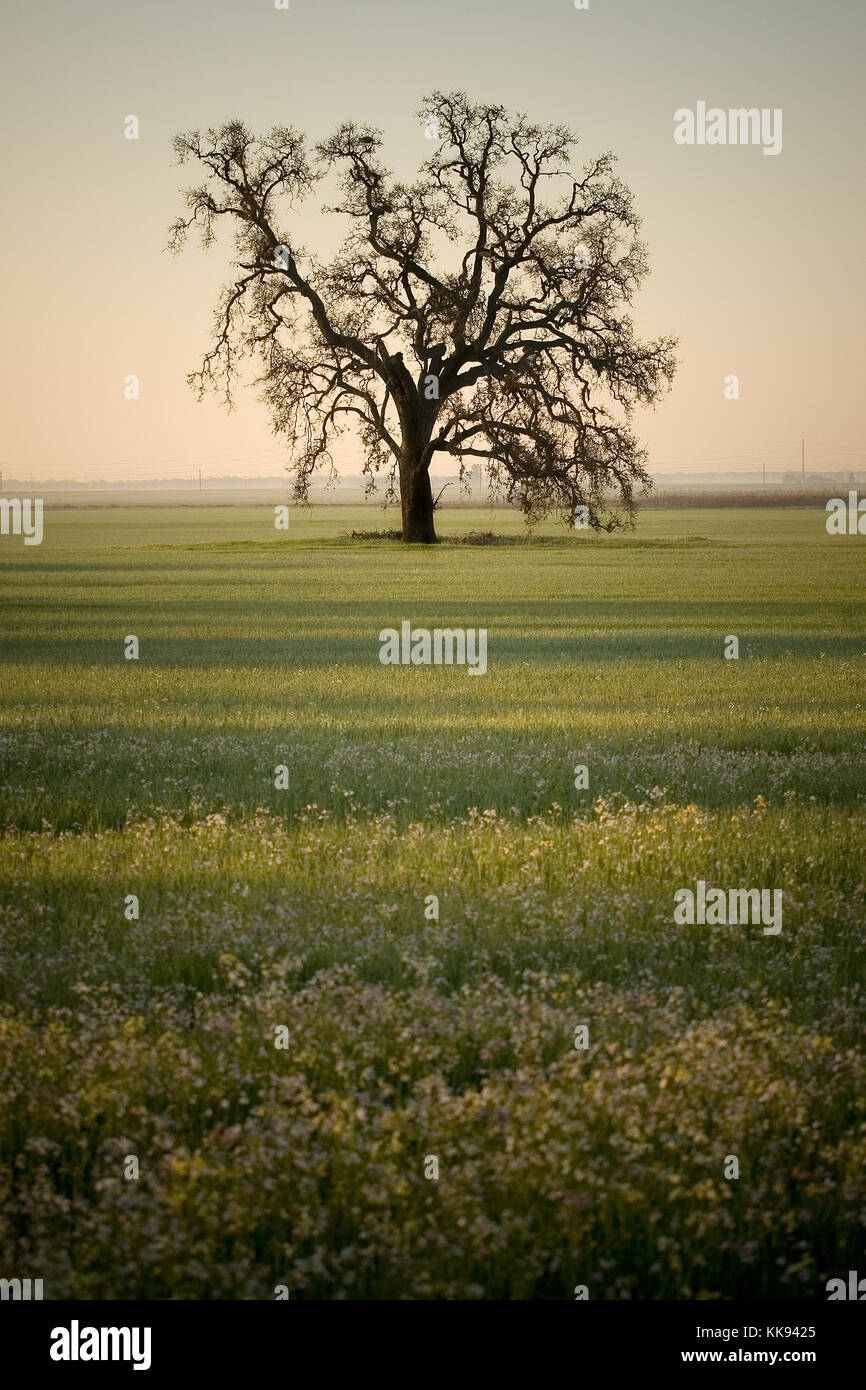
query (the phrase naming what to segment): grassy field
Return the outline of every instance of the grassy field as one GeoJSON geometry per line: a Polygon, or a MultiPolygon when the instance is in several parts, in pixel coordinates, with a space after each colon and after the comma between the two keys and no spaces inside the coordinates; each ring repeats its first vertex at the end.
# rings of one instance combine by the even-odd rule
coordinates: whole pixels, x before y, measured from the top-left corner
{"type": "Polygon", "coordinates": [[[44,1278],[46,1298],[274,1298],[453,1298],[568,1299],[584,1284],[592,1298],[822,1298],[829,1274],[863,1267],[866,1214],[866,1001],[863,940],[866,917],[866,541],[827,535],[821,508],[647,511],[632,535],[592,538],[545,525],[528,537],[514,512],[439,512],[441,536],[493,529],[511,544],[425,548],[346,539],[346,532],[394,526],[379,510],[332,507],[292,513],[289,533],[275,531],[268,507],[48,510],[42,547],[0,538],[0,1275],[44,1278]],[[488,629],[488,671],[380,665],[378,632],[407,620],[415,626],[488,629]],[[783,890],[784,927],[677,925],[673,894],[696,884],[783,890]],[[739,660],[723,658],[726,636],[739,637],[739,660]],[[139,637],[139,660],[123,658],[127,635],[139,637]]]}

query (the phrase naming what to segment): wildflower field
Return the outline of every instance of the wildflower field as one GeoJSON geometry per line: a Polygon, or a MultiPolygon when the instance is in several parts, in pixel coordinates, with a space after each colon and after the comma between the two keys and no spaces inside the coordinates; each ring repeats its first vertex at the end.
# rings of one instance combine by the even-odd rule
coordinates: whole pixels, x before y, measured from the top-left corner
{"type": "Polygon", "coordinates": [[[825,1299],[825,1279],[866,1259],[866,989],[866,541],[827,535],[821,508],[648,510],[632,534],[593,538],[545,525],[528,536],[513,512],[437,512],[443,537],[493,529],[507,544],[422,547],[345,536],[394,524],[372,508],[293,510],[288,534],[274,530],[272,507],[47,509],[44,545],[0,549],[0,1272],[44,1279],[45,1298],[272,1299],[280,1286],[294,1299],[572,1299],[577,1285],[600,1299],[825,1299]],[[378,633],[401,624],[488,629],[488,669],[381,666],[378,633]],[[675,924],[674,893],[697,882],[783,890],[783,929],[675,924]],[[124,659],[126,635],[139,637],[139,660],[124,659]],[[722,655],[729,634],[739,636],[739,660],[722,655]]]}

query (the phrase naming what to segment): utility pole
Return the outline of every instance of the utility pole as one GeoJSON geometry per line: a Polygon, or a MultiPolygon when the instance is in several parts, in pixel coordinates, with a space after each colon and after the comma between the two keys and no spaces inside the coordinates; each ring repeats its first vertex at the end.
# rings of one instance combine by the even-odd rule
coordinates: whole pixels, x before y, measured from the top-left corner
{"type": "Polygon", "coordinates": [[[805,440],[801,438],[801,466],[803,483],[805,480],[805,440]]]}

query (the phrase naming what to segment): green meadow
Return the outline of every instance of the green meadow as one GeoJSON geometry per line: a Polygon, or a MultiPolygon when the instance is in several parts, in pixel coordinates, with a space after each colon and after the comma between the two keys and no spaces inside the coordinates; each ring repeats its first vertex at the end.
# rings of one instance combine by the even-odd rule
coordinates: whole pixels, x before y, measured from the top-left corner
{"type": "Polygon", "coordinates": [[[293,509],[288,533],[275,530],[269,506],[51,509],[41,547],[0,537],[0,1274],[44,1279],[45,1298],[298,1299],[572,1299],[580,1285],[598,1299],[822,1299],[829,1276],[864,1266],[866,1160],[866,541],[828,535],[821,507],[645,511],[633,532],[595,538],[547,524],[528,533],[519,515],[501,508],[437,512],[438,547],[348,537],[396,524],[375,507],[293,509]],[[412,626],[487,629],[487,669],[381,665],[379,630],[412,626]],[[676,923],[674,893],[701,880],[714,887],[782,890],[783,925],[676,923]],[[448,539],[491,530],[497,544],[452,544],[448,539]],[[139,660],[123,656],[128,635],[139,638],[139,660]],[[724,659],[727,637],[739,638],[739,659],[724,659]]]}

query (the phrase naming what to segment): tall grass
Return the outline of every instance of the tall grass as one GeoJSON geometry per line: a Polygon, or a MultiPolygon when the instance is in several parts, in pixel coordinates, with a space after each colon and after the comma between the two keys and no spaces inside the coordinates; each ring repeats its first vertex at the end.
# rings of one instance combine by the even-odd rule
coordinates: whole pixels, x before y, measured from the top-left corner
{"type": "MultiPolygon", "coordinates": [[[[828,538],[820,511],[652,513],[633,536],[588,541],[541,528],[537,546],[422,549],[338,539],[367,512],[302,514],[284,542],[253,508],[230,515],[68,512],[49,518],[41,552],[2,550],[5,590],[0,755],[0,1274],[43,1277],[47,1297],[269,1298],[283,1284],[298,1298],[571,1298],[578,1283],[600,1298],[821,1298],[827,1276],[862,1259],[866,1125],[864,1093],[864,562],[856,538],[828,538]],[[489,673],[381,667],[377,632],[406,618],[419,625],[487,626],[489,673]],[[783,931],[674,924],[674,891],[696,883],[783,890],[783,931]],[[723,659],[725,635],[740,635],[740,660],[723,659]],[[126,634],[139,635],[140,661],[123,660],[126,634]],[[288,788],[274,786],[277,764],[289,767],[288,788]],[[574,1047],[579,1024],[589,1027],[589,1048],[574,1047]]],[[[490,529],[488,513],[455,526],[490,529]]]]}

